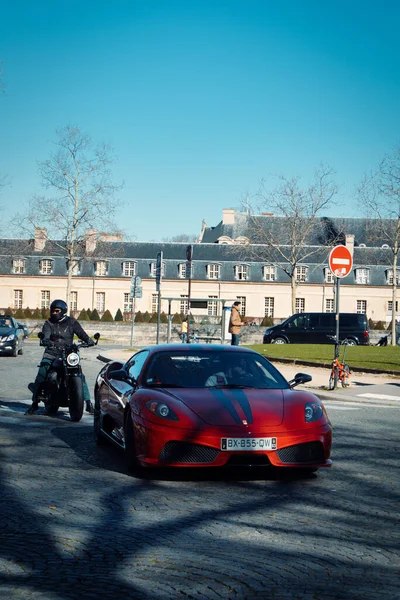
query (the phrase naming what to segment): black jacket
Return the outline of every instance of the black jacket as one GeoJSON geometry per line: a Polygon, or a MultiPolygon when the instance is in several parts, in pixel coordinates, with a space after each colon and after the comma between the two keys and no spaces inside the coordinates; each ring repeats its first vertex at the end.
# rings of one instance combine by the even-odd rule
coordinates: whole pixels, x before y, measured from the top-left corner
{"type": "Polygon", "coordinates": [[[42,330],[44,337],[41,344],[47,347],[42,358],[58,358],[62,353],[59,348],[72,346],[74,334],[86,344],[90,338],[75,318],[71,317],[64,317],[61,321],[54,323],[48,320],[44,323],[42,330]]]}

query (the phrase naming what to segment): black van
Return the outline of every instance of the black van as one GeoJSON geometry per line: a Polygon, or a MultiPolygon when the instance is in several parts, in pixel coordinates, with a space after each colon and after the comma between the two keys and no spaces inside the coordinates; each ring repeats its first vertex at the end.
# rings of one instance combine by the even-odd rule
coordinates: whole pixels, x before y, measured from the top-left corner
{"type": "MultiPolygon", "coordinates": [[[[331,338],[336,335],[336,326],[335,313],[305,313],[294,314],[280,324],[271,327],[266,330],[263,339],[263,343],[277,343],[282,344],[286,343],[333,344],[335,340],[331,338]]],[[[339,335],[340,341],[347,340],[349,345],[369,345],[369,339],[368,322],[365,314],[353,313],[340,313],[339,324],[339,335]]]]}

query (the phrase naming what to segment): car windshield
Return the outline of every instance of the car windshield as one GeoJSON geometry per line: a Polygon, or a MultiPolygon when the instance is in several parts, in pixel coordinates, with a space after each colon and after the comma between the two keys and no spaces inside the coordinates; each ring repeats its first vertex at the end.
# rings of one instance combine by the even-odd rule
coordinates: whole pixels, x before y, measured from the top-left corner
{"type": "Polygon", "coordinates": [[[289,389],[288,383],[275,367],[264,358],[256,353],[244,352],[236,352],[196,351],[188,352],[176,351],[160,352],[154,355],[144,374],[144,385],[151,387],[217,388],[244,388],[267,389],[289,389]]]}
{"type": "Polygon", "coordinates": [[[5,317],[1,318],[0,319],[0,327],[11,327],[11,323],[10,319],[4,318],[5,317]]]}

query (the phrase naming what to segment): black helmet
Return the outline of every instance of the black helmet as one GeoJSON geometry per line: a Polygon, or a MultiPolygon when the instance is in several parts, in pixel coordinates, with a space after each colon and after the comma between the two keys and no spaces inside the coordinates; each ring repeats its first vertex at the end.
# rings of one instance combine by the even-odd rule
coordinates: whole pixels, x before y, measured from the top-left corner
{"type": "Polygon", "coordinates": [[[60,299],[56,299],[51,303],[50,308],[50,320],[53,322],[57,322],[62,320],[65,316],[67,312],[68,308],[66,302],[60,299]],[[57,309],[59,310],[54,310],[57,309]]]}

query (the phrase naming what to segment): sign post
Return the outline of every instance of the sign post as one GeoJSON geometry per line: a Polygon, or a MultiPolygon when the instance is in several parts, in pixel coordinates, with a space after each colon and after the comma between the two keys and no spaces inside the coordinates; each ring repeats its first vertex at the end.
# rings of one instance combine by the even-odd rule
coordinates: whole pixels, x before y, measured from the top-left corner
{"type": "Polygon", "coordinates": [[[133,298],[133,303],[131,309],[131,336],[130,345],[132,348],[133,342],[134,322],[135,318],[136,302],[136,298],[142,298],[142,279],[138,276],[134,275],[131,280],[130,297],[131,302],[133,298]]]}
{"type": "Polygon", "coordinates": [[[188,278],[188,301],[187,324],[187,337],[186,339],[187,343],[190,343],[190,319],[191,297],[191,289],[192,269],[193,245],[188,245],[186,249],[187,268],[188,278]]]}
{"type": "Polygon", "coordinates": [[[162,274],[163,252],[161,251],[157,254],[156,265],[156,290],[158,293],[158,304],[157,327],[156,342],[158,345],[159,341],[160,320],[161,310],[161,288],[162,274]]]}
{"type": "Polygon", "coordinates": [[[338,245],[332,249],[329,255],[329,267],[332,273],[336,278],[336,330],[335,353],[335,358],[339,357],[339,348],[340,346],[339,333],[340,305],[339,306],[340,292],[340,279],[346,277],[351,272],[353,264],[353,259],[350,251],[345,245],[338,245]]]}

